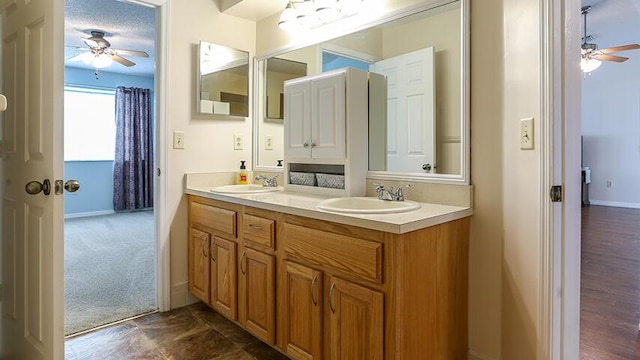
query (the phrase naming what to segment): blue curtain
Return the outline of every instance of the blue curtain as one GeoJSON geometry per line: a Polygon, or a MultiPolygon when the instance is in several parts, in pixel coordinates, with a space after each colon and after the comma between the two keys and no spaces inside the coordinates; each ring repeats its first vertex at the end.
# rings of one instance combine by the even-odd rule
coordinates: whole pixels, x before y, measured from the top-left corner
{"type": "Polygon", "coordinates": [[[115,211],[140,209],[153,207],[153,136],[150,93],[150,89],[117,87],[115,100],[116,124],[116,143],[114,167],[114,193],[113,202],[115,211]]]}

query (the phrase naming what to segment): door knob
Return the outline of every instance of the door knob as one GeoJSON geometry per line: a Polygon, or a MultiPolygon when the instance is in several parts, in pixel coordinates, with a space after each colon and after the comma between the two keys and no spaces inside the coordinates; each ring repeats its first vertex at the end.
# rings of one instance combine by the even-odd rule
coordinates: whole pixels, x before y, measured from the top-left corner
{"type": "Polygon", "coordinates": [[[432,167],[431,164],[427,163],[422,165],[422,169],[428,172],[431,171],[432,167]]]}
{"type": "Polygon", "coordinates": [[[71,180],[66,181],[64,185],[65,190],[72,193],[75,192],[80,189],[80,184],[78,180],[71,179],[71,180]]]}
{"type": "Polygon", "coordinates": [[[38,181],[32,181],[28,182],[25,186],[25,189],[28,194],[35,195],[39,194],[41,192],[45,195],[49,195],[51,190],[51,184],[49,179],[45,179],[42,183],[38,181]]]}

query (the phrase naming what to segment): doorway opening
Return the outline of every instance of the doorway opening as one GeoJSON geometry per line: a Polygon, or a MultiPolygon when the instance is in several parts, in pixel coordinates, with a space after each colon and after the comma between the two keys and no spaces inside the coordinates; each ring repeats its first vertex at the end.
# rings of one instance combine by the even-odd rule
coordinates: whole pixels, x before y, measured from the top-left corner
{"type": "Polygon", "coordinates": [[[65,125],[65,177],[80,181],[80,190],[65,197],[64,256],[65,284],[65,336],[77,334],[108,324],[157,310],[157,241],[154,180],[155,138],[155,69],[156,9],[115,0],[82,0],[65,2],[65,125]]]}
{"type": "Polygon", "coordinates": [[[638,9],[630,2],[603,3],[582,0],[581,22],[583,63],[597,62],[599,67],[589,69],[585,63],[581,84],[581,150],[582,171],[580,319],[580,358],[638,358],[640,345],[638,313],[640,309],[640,261],[640,192],[637,185],[640,181],[640,170],[635,166],[640,148],[640,142],[637,135],[640,131],[637,85],[627,80],[635,74],[640,74],[640,55],[637,43],[640,39],[640,31],[634,27],[638,20],[638,9]],[[607,56],[591,58],[586,52],[592,45],[607,56]]]}

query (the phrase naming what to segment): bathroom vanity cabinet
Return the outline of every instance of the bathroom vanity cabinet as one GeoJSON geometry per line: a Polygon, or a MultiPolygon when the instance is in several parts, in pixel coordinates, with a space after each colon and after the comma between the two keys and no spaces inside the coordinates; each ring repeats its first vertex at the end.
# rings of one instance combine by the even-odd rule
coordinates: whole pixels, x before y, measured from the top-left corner
{"type": "Polygon", "coordinates": [[[464,217],[400,234],[316,219],[312,216],[276,211],[189,194],[189,288],[192,293],[257,337],[294,359],[467,359],[467,297],[469,218],[464,217]],[[237,293],[237,317],[232,303],[237,293]],[[207,251],[207,241],[213,250],[207,251]]]}

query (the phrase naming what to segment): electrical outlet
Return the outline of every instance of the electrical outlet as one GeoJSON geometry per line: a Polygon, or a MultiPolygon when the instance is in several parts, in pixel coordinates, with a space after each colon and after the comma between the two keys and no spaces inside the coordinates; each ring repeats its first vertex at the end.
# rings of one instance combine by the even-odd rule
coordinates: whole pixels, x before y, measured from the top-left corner
{"type": "Polygon", "coordinates": [[[242,150],[243,148],[243,139],[242,135],[238,134],[234,134],[234,140],[233,138],[234,146],[234,150],[242,150]]]}
{"type": "Polygon", "coordinates": [[[265,138],[265,150],[273,150],[273,136],[271,135],[266,135],[265,138]]]}
{"type": "Polygon", "coordinates": [[[520,148],[523,150],[530,150],[534,148],[534,135],[533,122],[533,118],[526,118],[520,120],[520,148]]]}
{"type": "Polygon", "coordinates": [[[184,149],[185,147],[184,143],[185,139],[185,136],[183,131],[174,131],[173,136],[173,148],[176,149],[184,149]]]}

